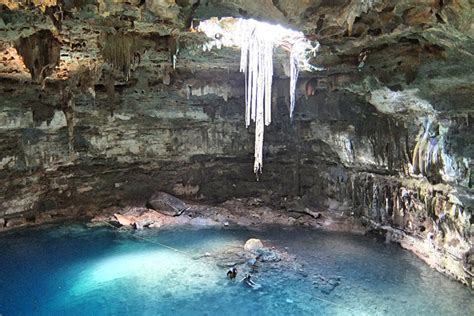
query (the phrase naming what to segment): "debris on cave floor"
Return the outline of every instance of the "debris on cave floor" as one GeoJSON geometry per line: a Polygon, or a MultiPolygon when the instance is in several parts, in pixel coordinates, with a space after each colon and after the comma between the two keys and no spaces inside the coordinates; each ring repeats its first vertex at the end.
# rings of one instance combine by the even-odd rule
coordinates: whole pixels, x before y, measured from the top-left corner
{"type": "Polygon", "coordinates": [[[208,226],[219,227],[251,227],[255,228],[272,225],[320,228],[332,231],[348,231],[363,234],[366,230],[356,218],[338,212],[328,211],[322,211],[310,208],[297,200],[293,202],[291,208],[281,208],[268,206],[263,200],[255,198],[229,200],[217,206],[202,204],[193,204],[185,202],[171,195],[164,193],[159,193],[150,198],[146,207],[109,208],[108,210],[103,210],[92,218],[91,222],[99,223],[104,222],[117,226],[139,229],[146,228],[161,228],[181,226],[187,226],[204,227],[208,226]]]}

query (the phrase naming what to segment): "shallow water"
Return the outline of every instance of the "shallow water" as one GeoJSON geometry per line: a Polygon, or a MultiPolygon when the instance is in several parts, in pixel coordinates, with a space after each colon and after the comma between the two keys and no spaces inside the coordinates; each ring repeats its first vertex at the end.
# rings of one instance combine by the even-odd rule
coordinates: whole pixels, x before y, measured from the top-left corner
{"type": "Polygon", "coordinates": [[[269,229],[265,231],[257,231],[222,229],[120,232],[111,228],[90,228],[80,225],[65,225],[56,227],[26,230],[0,235],[0,315],[266,315],[474,315],[474,297],[467,288],[430,269],[413,255],[393,244],[386,244],[373,237],[305,230],[269,229]],[[250,237],[260,238],[266,243],[297,257],[293,268],[268,269],[255,275],[262,288],[257,291],[244,287],[242,283],[228,281],[225,277],[226,269],[219,267],[208,258],[196,260],[196,256],[225,249],[231,246],[241,245],[250,237]],[[339,284],[331,291],[326,290],[325,283],[335,281],[339,284]],[[169,245],[181,251],[174,251],[159,244],[169,245]]]}

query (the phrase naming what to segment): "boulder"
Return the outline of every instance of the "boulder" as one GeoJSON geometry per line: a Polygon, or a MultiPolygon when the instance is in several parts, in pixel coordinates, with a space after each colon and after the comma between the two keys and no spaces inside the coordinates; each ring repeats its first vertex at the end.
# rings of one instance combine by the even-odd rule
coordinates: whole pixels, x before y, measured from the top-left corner
{"type": "Polygon", "coordinates": [[[172,216],[177,216],[181,215],[184,211],[188,209],[188,207],[185,202],[167,193],[163,192],[158,192],[151,197],[147,203],[147,207],[148,207],[156,211],[165,215],[172,216]]]}
{"type": "Polygon", "coordinates": [[[5,225],[5,219],[4,218],[0,218],[0,228],[4,227],[5,225]]]}
{"type": "Polygon", "coordinates": [[[132,217],[126,216],[117,213],[113,215],[122,226],[133,226],[135,222],[135,221],[132,217]]]}
{"type": "Polygon", "coordinates": [[[259,250],[263,248],[263,244],[260,239],[250,238],[252,239],[247,240],[244,246],[244,249],[247,251],[257,254],[259,250]]]}
{"type": "Polygon", "coordinates": [[[24,218],[20,217],[21,218],[12,218],[7,220],[5,226],[5,227],[9,228],[14,227],[21,226],[25,224],[26,224],[26,220],[24,218]]]}

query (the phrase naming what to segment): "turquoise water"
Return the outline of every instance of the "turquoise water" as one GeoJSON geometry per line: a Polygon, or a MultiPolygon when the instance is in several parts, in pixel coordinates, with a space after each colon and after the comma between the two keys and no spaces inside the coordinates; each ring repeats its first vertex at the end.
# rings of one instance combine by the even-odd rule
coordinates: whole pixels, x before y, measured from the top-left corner
{"type": "Polygon", "coordinates": [[[387,244],[373,237],[305,230],[270,229],[265,231],[214,229],[191,230],[120,232],[111,228],[88,228],[82,225],[69,225],[19,231],[0,235],[0,315],[7,315],[413,315],[474,315],[474,296],[468,289],[432,270],[411,254],[392,244],[387,244]],[[252,290],[241,283],[228,281],[225,277],[226,269],[217,266],[211,257],[198,258],[201,254],[221,252],[230,247],[242,245],[250,237],[261,238],[266,246],[272,246],[293,256],[295,260],[278,268],[264,262],[254,279],[263,286],[258,290],[252,290]],[[157,243],[165,244],[180,250],[179,252],[161,246],[157,243]]]}

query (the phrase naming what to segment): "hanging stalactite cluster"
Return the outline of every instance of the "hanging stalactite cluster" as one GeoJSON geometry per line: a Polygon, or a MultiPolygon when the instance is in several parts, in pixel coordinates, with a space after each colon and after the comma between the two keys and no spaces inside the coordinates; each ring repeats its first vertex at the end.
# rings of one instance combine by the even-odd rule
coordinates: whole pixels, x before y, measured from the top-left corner
{"type": "Polygon", "coordinates": [[[32,79],[40,83],[42,83],[46,77],[52,74],[55,67],[59,65],[61,45],[51,31],[47,30],[42,30],[27,37],[21,37],[15,44],[15,48],[22,57],[24,63],[30,72],[32,79]]]}
{"type": "Polygon", "coordinates": [[[261,173],[263,161],[263,148],[264,126],[268,126],[271,122],[271,92],[273,73],[273,41],[269,36],[260,30],[261,26],[257,23],[247,23],[241,27],[243,33],[248,35],[243,37],[241,48],[241,54],[240,71],[245,73],[246,83],[245,87],[246,91],[245,95],[246,107],[246,126],[248,127],[252,121],[256,123],[255,134],[255,150],[254,173],[261,173]]]}
{"type": "Polygon", "coordinates": [[[140,51],[140,46],[132,34],[124,34],[121,32],[116,32],[118,33],[106,34],[105,37],[104,45],[101,50],[102,55],[107,62],[115,69],[123,73],[128,80],[133,65],[139,63],[141,54],[140,51]]]}
{"type": "Polygon", "coordinates": [[[255,122],[255,136],[254,171],[257,175],[262,172],[263,160],[263,150],[264,126],[268,126],[271,122],[271,95],[273,72],[273,46],[280,46],[287,47],[290,52],[290,117],[292,117],[296,101],[296,83],[301,68],[312,70],[316,69],[309,65],[306,56],[308,51],[315,52],[319,47],[319,43],[314,48],[301,33],[285,29],[278,25],[271,25],[253,20],[240,20],[238,28],[241,35],[241,52],[240,71],[245,73],[246,127],[250,125],[251,121],[255,122]]]}

